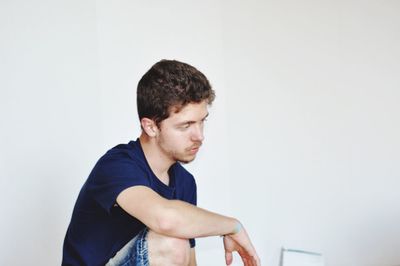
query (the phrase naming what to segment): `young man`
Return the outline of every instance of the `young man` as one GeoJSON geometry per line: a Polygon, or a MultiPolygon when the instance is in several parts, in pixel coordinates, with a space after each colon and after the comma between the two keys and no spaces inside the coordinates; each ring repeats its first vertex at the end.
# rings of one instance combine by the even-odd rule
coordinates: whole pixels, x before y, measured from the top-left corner
{"type": "Polygon", "coordinates": [[[206,77],[194,67],[178,61],[162,60],[154,65],[140,80],[137,90],[137,107],[142,130],[140,138],[127,144],[121,144],[111,149],[98,161],[81,190],[75,205],[71,221],[64,241],[62,265],[149,265],[153,266],[186,265],[196,265],[195,254],[195,237],[224,236],[225,259],[228,266],[232,261],[232,252],[238,251],[245,265],[260,265],[259,259],[246,231],[238,220],[218,214],[196,207],[196,185],[193,176],[182,167],[180,163],[188,163],[194,160],[203,142],[203,126],[208,114],[208,106],[214,101],[214,93],[206,77]]]}

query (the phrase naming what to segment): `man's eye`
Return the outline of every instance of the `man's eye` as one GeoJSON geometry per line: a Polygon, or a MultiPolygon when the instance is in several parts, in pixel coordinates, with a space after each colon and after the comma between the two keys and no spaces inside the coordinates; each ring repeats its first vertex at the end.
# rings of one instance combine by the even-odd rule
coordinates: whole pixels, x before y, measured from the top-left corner
{"type": "Polygon", "coordinates": [[[183,125],[179,128],[183,129],[186,129],[190,127],[190,123],[187,123],[183,125]]]}

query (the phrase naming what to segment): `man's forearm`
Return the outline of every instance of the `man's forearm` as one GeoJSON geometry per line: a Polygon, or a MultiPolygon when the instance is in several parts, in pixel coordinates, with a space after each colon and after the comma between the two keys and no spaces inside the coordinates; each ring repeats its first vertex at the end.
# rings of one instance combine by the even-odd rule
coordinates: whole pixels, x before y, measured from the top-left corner
{"type": "Polygon", "coordinates": [[[195,248],[191,248],[190,251],[190,259],[189,266],[197,266],[197,264],[195,252],[195,248]]]}
{"type": "Polygon", "coordinates": [[[239,222],[236,219],[211,212],[179,200],[169,200],[164,207],[162,213],[160,213],[160,223],[159,233],[174,237],[185,238],[190,238],[201,237],[230,234],[234,232],[239,222]]]}
{"type": "Polygon", "coordinates": [[[190,238],[229,234],[234,232],[238,222],[236,219],[218,214],[202,209],[190,204],[179,200],[169,200],[162,197],[152,190],[144,186],[133,186],[122,191],[117,198],[117,203],[128,213],[142,222],[152,230],[160,234],[181,238],[190,238]]]}
{"type": "Polygon", "coordinates": [[[260,262],[257,254],[246,231],[236,219],[208,211],[178,200],[169,200],[166,205],[163,215],[165,226],[161,233],[170,236],[180,238],[190,238],[220,235],[225,235],[224,240],[225,254],[227,265],[232,259],[232,252],[238,251],[242,258],[252,262],[255,265],[259,266],[260,262]]]}
{"type": "Polygon", "coordinates": [[[185,239],[200,237],[219,235],[229,235],[224,238],[225,247],[226,258],[231,258],[232,252],[241,250],[241,257],[246,256],[257,262],[255,265],[259,265],[259,259],[246,231],[236,219],[208,211],[182,201],[165,199],[152,190],[144,186],[134,186],[124,190],[118,195],[117,200],[118,205],[131,215],[144,223],[149,228],[157,233],[177,238],[187,238],[185,239]]]}

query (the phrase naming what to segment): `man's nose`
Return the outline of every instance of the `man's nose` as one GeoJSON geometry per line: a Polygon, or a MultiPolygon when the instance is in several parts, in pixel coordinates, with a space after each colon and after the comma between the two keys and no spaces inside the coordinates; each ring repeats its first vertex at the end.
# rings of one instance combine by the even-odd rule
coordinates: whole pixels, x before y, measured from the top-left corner
{"type": "Polygon", "coordinates": [[[194,128],[194,130],[192,136],[192,140],[195,141],[202,141],[204,140],[203,127],[202,125],[197,124],[194,128]]]}

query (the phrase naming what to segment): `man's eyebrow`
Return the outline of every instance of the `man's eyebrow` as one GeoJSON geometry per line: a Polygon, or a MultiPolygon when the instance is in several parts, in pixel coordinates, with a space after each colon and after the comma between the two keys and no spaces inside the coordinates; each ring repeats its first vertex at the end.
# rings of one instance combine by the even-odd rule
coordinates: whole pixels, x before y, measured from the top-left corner
{"type": "Polygon", "coordinates": [[[206,120],[206,119],[209,115],[209,113],[208,113],[200,120],[202,121],[206,120]]]}
{"type": "MultiPolygon", "coordinates": [[[[186,120],[188,121],[184,121],[177,124],[177,126],[181,126],[187,124],[192,124],[197,122],[193,120],[186,120]]],[[[203,121],[209,116],[209,113],[208,113],[200,120],[203,121]]]]}

